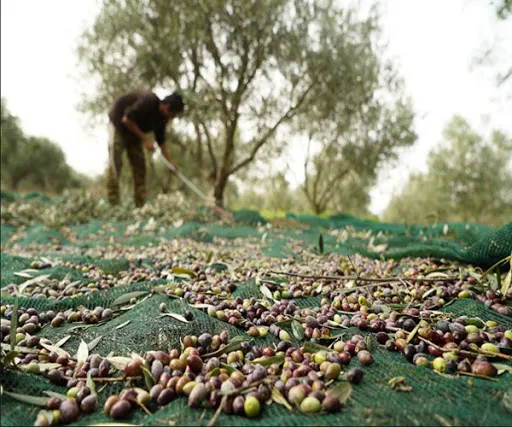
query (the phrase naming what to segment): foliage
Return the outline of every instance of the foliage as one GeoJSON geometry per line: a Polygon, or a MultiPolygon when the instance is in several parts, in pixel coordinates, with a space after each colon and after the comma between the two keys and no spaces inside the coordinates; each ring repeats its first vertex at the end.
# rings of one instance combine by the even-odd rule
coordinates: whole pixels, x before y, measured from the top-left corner
{"type": "Polygon", "coordinates": [[[401,193],[393,198],[383,216],[385,220],[412,223],[439,221],[470,221],[498,226],[511,221],[512,215],[512,142],[512,138],[495,129],[488,141],[475,132],[463,118],[456,115],[445,128],[443,147],[429,154],[428,171],[423,174],[413,174],[401,193]]]}
{"type": "Polygon", "coordinates": [[[6,101],[2,97],[2,115],[1,119],[2,129],[1,160],[1,171],[2,187],[16,191],[24,189],[37,190],[53,193],[60,193],[66,188],[76,188],[81,186],[87,179],[72,169],[66,162],[64,153],[56,144],[46,138],[25,135],[19,123],[18,118],[12,115],[7,108],[6,101]]]}
{"type": "MultiPolygon", "coordinates": [[[[290,125],[301,129],[329,111],[322,123],[355,125],[353,119],[367,107],[377,107],[373,97],[382,84],[378,54],[371,40],[377,36],[377,14],[360,20],[351,8],[341,8],[332,1],[309,2],[305,0],[253,1],[246,2],[224,1],[156,1],[148,2],[103,0],[103,7],[94,24],[83,35],[78,51],[79,57],[98,82],[97,92],[84,96],[83,110],[96,114],[103,114],[116,97],[132,87],[177,88],[186,96],[190,126],[180,126],[179,133],[192,142],[187,146],[195,153],[194,161],[203,181],[208,183],[218,204],[223,204],[225,189],[231,177],[241,173],[256,160],[273,157],[283,149],[285,142],[278,132],[290,125]]],[[[391,81],[385,86],[389,88],[395,84],[391,81]]]]}
{"type": "Polygon", "coordinates": [[[92,219],[96,219],[112,221],[131,221],[136,222],[152,220],[159,226],[178,226],[186,220],[209,221],[219,221],[216,215],[206,209],[203,213],[195,210],[196,206],[188,202],[181,193],[176,192],[171,195],[159,195],[141,208],[134,208],[132,199],[128,197],[122,199],[120,206],[110,206],[105,199],[93,196],[86,190],[65,190],[60,198],[52,199],[51,204],[39,198],[9,200],[8,198],[2,198],[2,214],[1,218],[2,224],[9,224],[17,227],[36,223],[53,229],[88,222],[92,219]]]}

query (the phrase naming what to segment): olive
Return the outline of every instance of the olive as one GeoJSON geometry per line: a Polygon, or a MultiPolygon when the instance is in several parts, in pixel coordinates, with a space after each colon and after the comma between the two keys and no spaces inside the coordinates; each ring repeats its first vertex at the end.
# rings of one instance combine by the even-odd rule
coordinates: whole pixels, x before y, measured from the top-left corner
{"type": "Polygon", "coordinates": [[[341,406],[340,401],[337,397],[330,395],[326,395],[322,402],[322,406],[327,412],[331,413],[335,413],[340,411],[341,410],[341,406]]]}
{"type": "Polygon", "coordinates": [[[171,402],[176,396],[176,392],[170,388],[164,388],[159,394],[159,395],[157,399],[157,403],[162,406],[164,406],[171,402]]]}
{"type": "Polygon", "coordinates": [[[258,399],[252,396],[248,396],[250,397],[247,397],[244,403],[244,411],[246,416],[250,418],[252,418],[258,416],[260,412],[260,403],[258,399]]]}
{"type": "Polygon", "coordinates": [[[82,400],[80,404],[80,409],[84,412],[88,413],[94,411],[97,405],[97,399],[95,395],[89,395],[82,399],[82,400]]]}
{"type": "Polygon", "coordinates": [[[131,403],[127,400],[123,399],[114,404],[110,410],[110,416],[115,419],[122,419],[127,417],[132,407],[131,403]]]}
{"type": "Polygon", "coordinates": [[[302,412],[307,414],[311,414],[319,412],[321,408],[321,404],[319,400],[318,399],[314,397],[308,396],[302,402],[300,406],[301,413],[302,412]]]}
{"type": "Polygon", "coordinates": [[[364,376],[364,372],[361,369],[357,368],[352,368],[347,374],[347,381],[353,384],[359,384],[362,380],[364,376]]]}
{"type": "Polygon", "coordinates": [[[61,403],[59,408],[60,414],[60,419],[63,424],[68,424],[73,422],[77,420],[79,413],[79,409],[77,404],[74,399],[66,399],[61,403]]]}

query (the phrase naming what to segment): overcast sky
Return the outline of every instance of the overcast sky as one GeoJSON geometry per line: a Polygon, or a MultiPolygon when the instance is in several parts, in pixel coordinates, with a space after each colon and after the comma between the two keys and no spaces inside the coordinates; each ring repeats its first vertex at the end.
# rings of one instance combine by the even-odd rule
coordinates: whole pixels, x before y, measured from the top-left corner
{"type": "MultiPolygon", "coordinates": [[[[390,0],[382,2],[386,7],[383,21],[384,33],[389,45],[389,51],[395,58],[417,112],[416,129],[419,139],[416,145],[401,155],[400,166],[384,172],[377,187],[372,193],[371,211],[378,214],[385,208],[393,192],[399,190],[411,171],[425,170],[427,153],[439,143],[443,127],[455,113],[465,116],[475,128],[484,133],[494,126],[512,134],[512,101],[496,90],[494,77],[496,72],[505,70],[512,55],[512,22],[497,22],[494,11],[487,0],[390,0]],[[471,61],[479,50],[497,38],[500,48],[494,68],[471,69],[471,61]]],[[[77,59],[75,53],[77,38],[85,26],[92,23],[99,9],[97,0],[1,0],[1,96],[6,98],[9,110],[21,119],[22,127],[27,134],[47,137],[61,146],[70,165],[78,171],[93,175],[102,173],[106,164],[108,131],[103,128],[88,130],[84,116],[76,111],[80,91],[87,83],[76,80],[77,59]]],[[[299,164],[290,179],[302,179],[301,149],[295,157],[299,164]]]]}

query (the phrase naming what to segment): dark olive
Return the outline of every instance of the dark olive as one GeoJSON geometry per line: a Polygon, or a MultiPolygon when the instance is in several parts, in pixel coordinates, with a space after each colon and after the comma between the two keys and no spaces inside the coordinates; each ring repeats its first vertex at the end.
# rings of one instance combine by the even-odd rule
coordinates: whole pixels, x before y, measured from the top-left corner
{"type": "Polygon", "coordinates": [[[75,399],[66,399],[61,403],[59,408],[60,414],[60,421],[64,424],[68,424],[73,422],[77,420],[79,413],[79,409],[75,399]]]}

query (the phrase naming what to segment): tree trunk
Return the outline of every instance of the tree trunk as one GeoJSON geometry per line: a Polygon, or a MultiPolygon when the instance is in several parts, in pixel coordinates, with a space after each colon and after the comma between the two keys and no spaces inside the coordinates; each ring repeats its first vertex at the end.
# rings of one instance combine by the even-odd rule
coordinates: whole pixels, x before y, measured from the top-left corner
{"type": "Polygon", "coordinates": [[[311,204],[314,212],[317,216],[318,215],[324,212],[325,208],[325,207],[316,202],[312,202],[311,204]]]}
{"type": "Polygon", "coordinates": [[[226,186],[228,182],[229,175],[222,175],[216,180],[214,185],[213,188],[213,198],[214,196],[216,206],[223,207],[224,199],[224,193],[226,186]]]}

